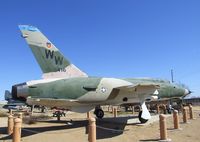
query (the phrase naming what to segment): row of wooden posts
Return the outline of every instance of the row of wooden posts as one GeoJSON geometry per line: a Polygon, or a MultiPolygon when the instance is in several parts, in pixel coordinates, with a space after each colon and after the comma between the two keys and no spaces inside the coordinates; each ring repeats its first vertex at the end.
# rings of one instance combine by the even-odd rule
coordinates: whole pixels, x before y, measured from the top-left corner
{"type": "MultiPolygon", "coordinates": [[[[166,119],[165,115],[161,114],[159,116],[160,121],[159,125],[160,123],[160,138],[161,140],[170,141],[170,140],[167,135],[167,130],[166,119]]],[[[181,130],[179,123],[179,117],[178,112],[179,111],[175,110],[173,112],[173,119],[174,125],[174,129],[177,129],[181,130]]],[[[187,109],[184,107],[182,111],[183,119],[183,123],[188,123],[188,109],[187,109]]],[[[190,119],[194,119],[193,110],[191,105],[189,105],[189,117],[190,119]]]]}
{"type": "Polygon", "coordinates": [[[8,122],[7,133],[10,135],[12,135],[12,141],[15,142],[20,142],[21,140],[21,135],[22,119],[22,113],[18,113],[17,116],[18,117],[14,117],[12,113],[12,111],[11,111],[9,116],[8,117],[8,122]]]}
{"type": "MultiPolygon", "coordinates": [[[[9,135],[12,135],[12,138],[13,142],[20,142],[21,140],[21,136],[22,118],[22,113],[19,113],[17,117],[14,117],[12,113],[12,111],[8,117],[8,126],[7,131],[9,135]]],[[[91,116],[90,112],[87,113],[87,118],[89,122],[88,129],[88,141],[91,142],[96,142],[96,119],[92,117],[91,116]]],[[[167,130],[166,119],[165,115],[161,114],[159,115],[160,125],[160,140],[169,140],[167,136],[167,130]]],[[[173,114],[174,129],[180,129],[179,122],[179,118],[178,111],[174,109],[173,114]]],[[[188,119],[187,110],[186,108],[183,108],[183,122],[186,123],[187,123],[188,119]]],[[[194,119],[193,114],[192,106],[190,104],[189,107],[189,113],[190,119],[194,119]]],[[[117,117],[117,109],[115,108],[114,107],[113,112],[114,117],[117,117]]]]}
{"type": "MultiPolygon", "coordinates": [[[[89,121],[89,129],[88,138],[89,142],[96,142],[96,125],[95,121],[96,122],[95,118],[94,118],[90,116],[90,112],[88,112],[87,115],[87,117],[89,121]]],[[[167,135],[167,131],[166,116],[164,114],[160,114],[159,117],[160,134],[160,140],[166,141],[170,141],[170,139],[168,139],[167,135]]],[[[173,117],[174,129],[181,129],[179,125],[180,124],[179,119],[179,115],[177,110],[174,110],[173,113],[173,117]]],[[[183,114],[183,123],[187,123],[188,121],[188,112],[186,108],[184,107],[182,112],[183,114]]],[[[190,119],[194,119],[192,107],[193,106],[189,105],[189,117],[190,119]]],[[[117,117],[117,110],[115,107],[112,112],[113,112],[113,116],[116,117],[117,117]]]]}

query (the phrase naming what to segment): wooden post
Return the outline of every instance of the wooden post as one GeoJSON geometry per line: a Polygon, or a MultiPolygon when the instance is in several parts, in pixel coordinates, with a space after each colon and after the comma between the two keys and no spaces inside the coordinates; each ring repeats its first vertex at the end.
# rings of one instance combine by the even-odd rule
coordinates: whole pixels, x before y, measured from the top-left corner
{"type": "Polygon", "coordinates": [[[121,111],[121,107],[119,105],[117,108],[117,112],[120,112],[121,111]]]}
{"type": "Polygon", "coordinates": [[[89,129],[88,138],[89,142],[96,142],[96,122],[95,118],[89,118],[89,129]]]}
{"type": "Polygon", "coordinates": [[[13,111],[12,113],[12,109],[9,109],[9,114],[12,115],[13,111]]]}
{"type": "Polygon", "coordinates": [[[165,116],[162,114],[159,115],[160,123],[160,139],[163,140],[167,140],[167,133],[166,120],[165,116]]]}
{"type": "Polygon", "coordinates": [[[31,115],[33,115],[34,111],[34,105],[32,105],[31,108],[31,115]]]}
{"type": "Polygon", "coordinates": [[[22,121],[23,117],[23,113],[19,113],[18,115],[18,119],[19,117],[22,121]]]}
{"type": "Polygon", "coordinates": [[[176,110],[174,110],[173,113],[174,127],[174,129],[179,129],[179,120],[178,111],[176,110]]]}
{"type": "Polygon", "coordinates": [[[114,107],[112,105],[112,113],[114,113],[114,107]]]}
{"type": "Polygon", "coordinates": [[[182,103],[180,106],[181,112],[183,112],[184,107],[182,103]]]}
{"type": "Polygon", "coordinates": [[[13,133],[14,121],[13,117],[14,116],[10,115],[8,117],[8,124],[7,131],[8,135],[11,135],[13,133]]]}
{"type": "Polygon", "coordinates": [[[163,103],[163,110],[164,114],[167,114],[166,104],[165,106],[163,103]]]}
{"type": "Polygon", "coordinates": [[[108,112],[110,112],[110,104],[108,107],[108,112]]]}
{"type": "Polygon", "coordinates": [[[193,113],[193,109],[191,104],[189,104],[189,109],[190,119],[194,119],[193,113]]]}
{"type": "Polygon", "coordinates": [[[59,110],[57,116],[57,121],[60,121],[61,117],[61,114],[59,110]]]}
{"type": "Polygon", "coordinates": [[[158,103],[156,106],[157,115],[158,114],[160,113],[160,107],[158,103]]]}
{"type": "Polygon", "coordinates": [[[186,108],[183,108],[183,122],[186,123],[187,123],[187,112],[186,108]]]}
{"type": "Polygon", "coordinates": [[[132,114],[136,113],[134,111],[134,106],[132,106],[132,114]]]}
{"type": "Polygon", "coordinates": [[[87,118],[88,120],[91,116],[90,112],[87,112],[87,118]]]}
{"type": "Polygon", "coordinates": [[[116,119],[117,115],[117,110],[118,109],[114,108],[114,116],[116,119]]]}
{"type": "Polygon", "coordinates": [[[15,118],[14,123],[13,137],[13,142],[20,142],[21,140],[21,128],[22,120],[19,118],[15,118]]]}

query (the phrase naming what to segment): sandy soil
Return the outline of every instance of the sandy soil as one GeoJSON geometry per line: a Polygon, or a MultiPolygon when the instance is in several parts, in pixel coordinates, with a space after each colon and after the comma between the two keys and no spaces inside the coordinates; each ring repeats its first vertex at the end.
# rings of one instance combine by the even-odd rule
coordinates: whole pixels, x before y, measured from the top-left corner
{"type": "MultiPolygon", "coordinates": [[[[66,141],[73,142],[88,142],[87,127],[88,123],[86,119],[86,114],[70,113],[64,118],[62,118],[60,122],[57,122],[55,118],[47,121],[38,122],[31,125],[23,124],[22,135],[22,142],[62,142],[66,141]],[[71,118],[74,121],[70,121],[71,118]]],[[[160,136],[159,131],[159,125],[158,121],[144,125],[137,124],[137,121],[132,124],[128,125],[116,122],[114,118],[112,119],[108,119],[112,121],[106,121],[102,120],[97,122],[97,141],[102,142],[120,142],[125,141],[123,142],[146,141],[158,141],[160,136]],[[102,127],[107,129],[102,129],[102,127]]],[[[180,114],[180,126],[183,130],[174,130],[173,125],[172,116],[167,116],[168,137],[174,142],[200,142],[200,130],[199,132],[200,124],[200,107],[194,107],[194,115],[196,119],[188,121],[190,122],[187,124],[182,123],[182,114],[180,114]]],[[[11,142],[11,136],[6,135],[7,118],[0,118],[0,142],[11,142]]],[[[105,116],[109,117],[112,115],[108,112],[105,116]]]]}

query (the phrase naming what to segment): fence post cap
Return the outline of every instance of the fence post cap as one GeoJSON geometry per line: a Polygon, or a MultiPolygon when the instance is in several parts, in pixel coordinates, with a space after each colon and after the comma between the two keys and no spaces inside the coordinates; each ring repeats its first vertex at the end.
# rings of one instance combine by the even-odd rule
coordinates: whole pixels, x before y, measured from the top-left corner
{"type": "Polygon", "coordinates": [[[159,117],[162,121],[163,120],[165,119],[165,115],[164,114],[160,114],[159,117]]]}
{"type": "Polygon", "coordinates": [[[97,120],[93,117],[92,117],[88,119],[90,120],[88,121],[94,122],[97,120]]]}
{"type": "Polygon", "coordinates": [[[14,122],[17,123],[21,123],[23,121],[19,118],[15,118],[14,122]]]}
{"type": "Polygon", "coordinates": [[[13,118],[13,115],[9,115],[8,118],[13,118]]]}
{"type": "Polygon", "coordinates": [[[174,110],[175,113],[178,113],[178,110],[174,110]]]}
{"type": "Polygon", "coordinates": [[[160,114],[159,117],[165,117],[165,115],[164,114],[160,114]]]}

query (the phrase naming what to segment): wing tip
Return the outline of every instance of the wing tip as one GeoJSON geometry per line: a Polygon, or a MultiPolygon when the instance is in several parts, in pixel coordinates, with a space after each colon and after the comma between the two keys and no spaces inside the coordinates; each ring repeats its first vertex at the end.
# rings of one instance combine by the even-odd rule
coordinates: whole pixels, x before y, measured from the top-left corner
{"type": "Polygon", "coordinates": [[[22,31],[30,31],[34,32],[38,31],[39,33],[39,29],[37,27],[29,25],[18,25],[19,29],[22,31]]]}

